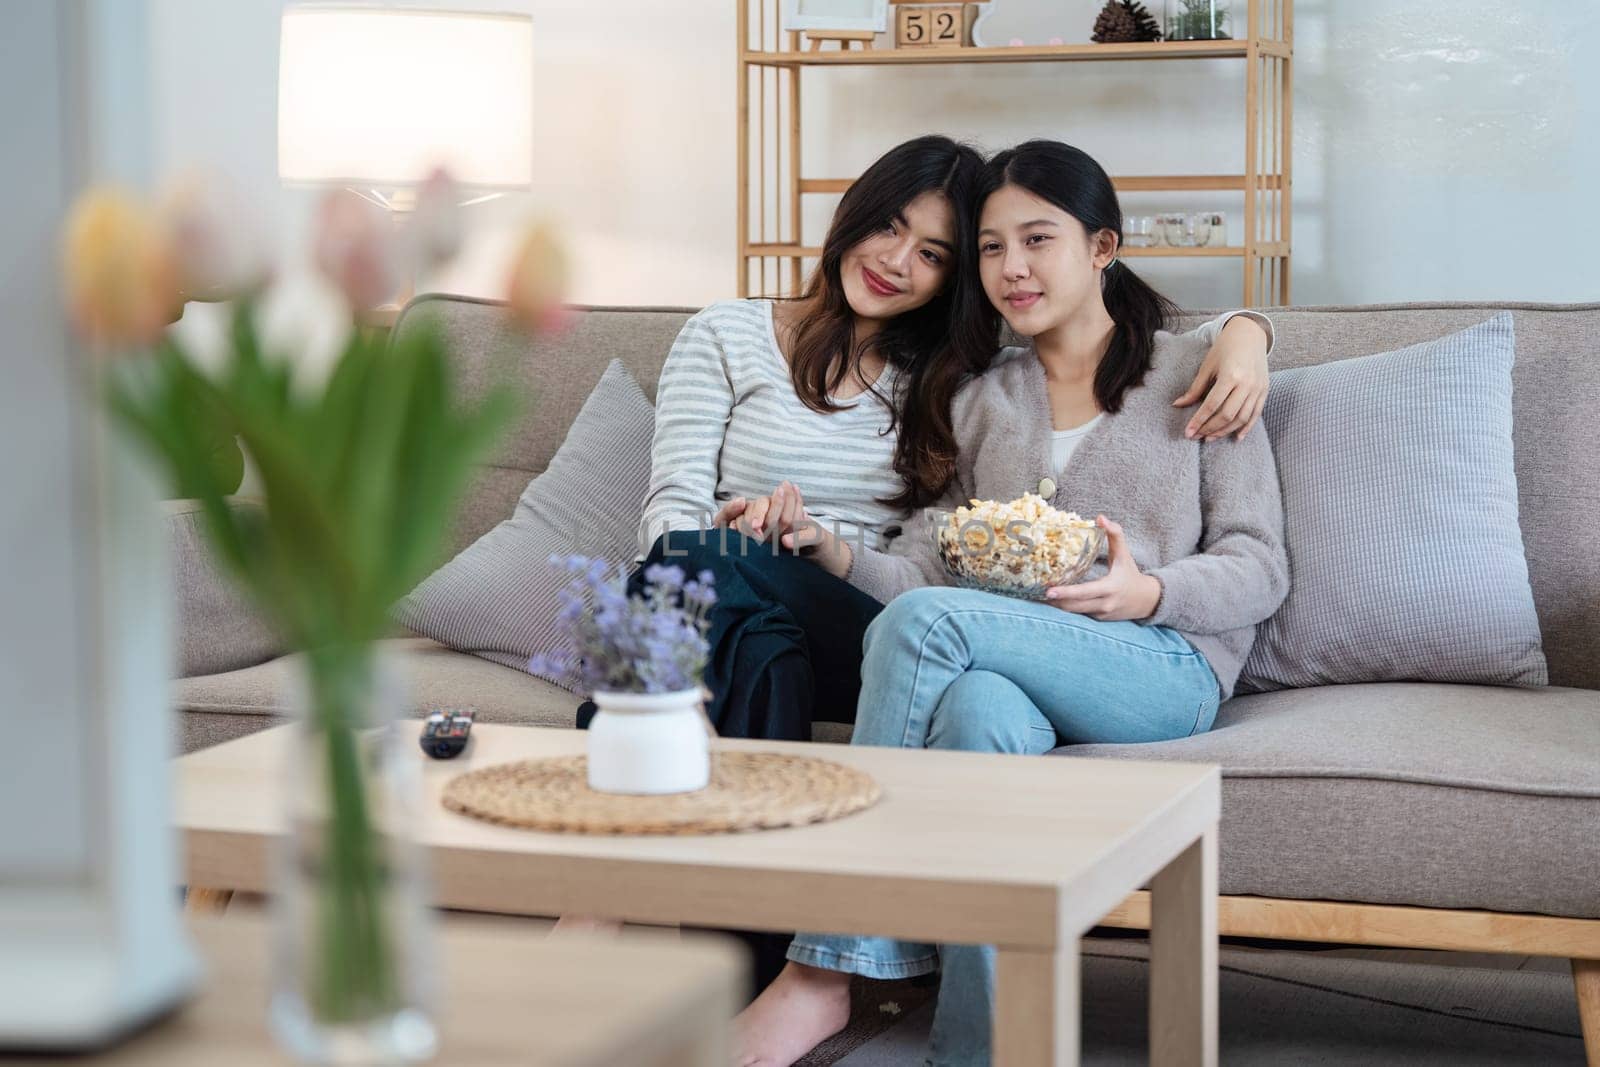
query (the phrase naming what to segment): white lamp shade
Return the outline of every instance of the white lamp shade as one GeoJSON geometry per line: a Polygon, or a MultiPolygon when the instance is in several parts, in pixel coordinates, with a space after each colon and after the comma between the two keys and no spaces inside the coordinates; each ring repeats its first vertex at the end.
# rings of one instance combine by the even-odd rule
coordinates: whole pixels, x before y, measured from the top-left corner
{"type": "Polygon", "coordinates": [[[532,182],[532,21],[528,16],[319,6],[287,9],[281,21],[278,115],[278,171],[283,181],[401,186],[418,183],[436,166],[446,166],[460,185],[490,188],[527,188],[532,182]]]}

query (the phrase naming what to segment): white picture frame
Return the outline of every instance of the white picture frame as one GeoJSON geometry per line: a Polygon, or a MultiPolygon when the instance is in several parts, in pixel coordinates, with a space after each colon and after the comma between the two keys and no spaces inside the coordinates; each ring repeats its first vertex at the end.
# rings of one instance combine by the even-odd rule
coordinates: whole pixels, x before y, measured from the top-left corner
{"type": "Polygon", "coordinates": [[[786,31],[819,30],[888,32],[889,26],[888,12],[889,0],[783,0],[781,20],[782,29],[786,31]]]}

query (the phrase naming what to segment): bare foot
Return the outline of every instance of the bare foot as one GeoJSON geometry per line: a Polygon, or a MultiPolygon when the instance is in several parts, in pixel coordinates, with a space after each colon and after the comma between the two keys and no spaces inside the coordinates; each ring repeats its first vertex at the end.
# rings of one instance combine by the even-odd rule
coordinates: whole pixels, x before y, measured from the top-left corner
{"type": "Polygon", "coordinates": [[[846,1027],[850,1016],[850,975],[790,962],[768,988],[734,1020],[734,1067],[789,1067],[823,1041],[846,1027]]]}
{"type": "Polygon", "coordinates": [[[581,915],[566,915],[560,917],[550,932],[551,936],[568,934],[607,935],[618,935],[624,926],[621,921],[581,915]]]}

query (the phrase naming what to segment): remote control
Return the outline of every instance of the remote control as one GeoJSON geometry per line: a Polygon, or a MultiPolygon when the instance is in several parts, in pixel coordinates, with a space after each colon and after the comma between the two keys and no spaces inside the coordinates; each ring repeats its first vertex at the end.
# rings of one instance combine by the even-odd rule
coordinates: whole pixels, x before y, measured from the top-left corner
{"type": "Polygon", "coordinates": [[[435,759],[450,759],[460,754],[468,744],[470,730],[474,720],[475,708],[435,710],[425,721],[420,739],[420,744],[424,752],[435,759]]]}

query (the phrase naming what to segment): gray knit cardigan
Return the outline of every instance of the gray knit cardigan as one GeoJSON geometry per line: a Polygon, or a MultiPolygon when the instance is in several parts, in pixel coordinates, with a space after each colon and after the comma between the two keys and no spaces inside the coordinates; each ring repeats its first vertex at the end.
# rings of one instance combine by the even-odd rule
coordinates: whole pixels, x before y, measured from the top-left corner
{"type": "MultiPolygon", "coordinates": [[[[1054,483],[1053,506],[1089,517],[1101,513],[1121,523],[1139,569],[1159,579],[1163,591],[1155,613],[1142,623],[1174,628],[1204,655],[1218,679],[1223,699],[1229,697],[1260,622],[1274,614],[1289,590],[1282,501],[1268,435],[1259,425],[1242,443],[1229,438],[1206,444],[1186,438],[1183,431],[1194,411],[1170,406],[1192,381],[1210,346],[1208,335],[1157,333],[1152,366],[1141,385],[1126,391],[1121,412],[1106,414],[1080,444],[1063,472],[1050,470],[1052,420],[1043,368],[1031,348],[1007,348],[994,368],[967,385],[957,397],[952,411],[959,453],[955,478],[942,507],[979,499],[1010,500],[1054,483]]],[[[884,603],[907,589],[949,582],[922,514],[910,517],[902,533],[882,551],[855,545],[848,580],[884,603]]],[[[1103,559],[1086,577],[1105,574],[1103,559]]]]}

